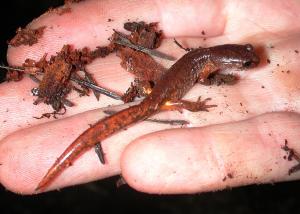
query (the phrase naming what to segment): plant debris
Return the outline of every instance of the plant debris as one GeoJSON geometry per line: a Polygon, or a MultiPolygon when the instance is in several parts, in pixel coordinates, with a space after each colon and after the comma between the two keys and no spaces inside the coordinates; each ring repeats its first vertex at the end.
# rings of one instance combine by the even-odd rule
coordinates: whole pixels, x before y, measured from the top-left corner
{"type": "MultiPolygon", "coordinates": [[[[156,62],[151,56],[156,56],[170,60],[174,60],[173,58],[157,51],[155,49],[160,46],[162,38],[162,31],[157,29],[157,23],[146,24],[145,22],[125,22],[124,29],[128,30],[131,34],[123,34],[115,30],[110,39],[110,44],[102,47],[98,47],[94,50],[90,50],[89,48],[75,49],[70,45],[64,45],[60,52],[53,56],[47,62],[45,54],[39,61],[30,59],[26,59],[22,66],[7,70],[7,80],[17,81],[22,79],[22,74],[30,74],[32,79],[38,80],[37,76],[42,75],[42,79],[36,82],[40,85],[33,91],[38,97],[34,104],[42,102],[52,106],[55,111],[52,115],[56,115],[60,110],[66,106],[73,106],[73,104],[65,98],[73,90],[79,92],[80,96],[84,96],[88,95],[88,88],[92,90],[97,99],[99,99],[99,91],[115,99],[121,99],[125,102],[131,102],[137,97],[145,96],[150,93],[156,82],[166,70],[163,66],[156,62]],[[90,63],[96,58],[101,57],[105,57],[114,51],[121,59],[121,66],[131,73],[135,75],[136,79],[131,85],[125,94],[121,97],[98,86],[90,74],[85,70],[85,66],[90,63]],[[78,84],[80,88],[75,87],[70,80],[78,84]],[[84,71],[84,77],[77,72],[84,71]]],[[[207,81],[202,83],[206,85],[217,84],[232,84],[237,81],[236,77],[231,75],[213,74],[207,78],[207,81]]],[[[176,45],[182,46],[175,40],[176,45]]],[[[42,116],[45,117],[49,116],[49,113],[42,116]]],[[[66,0],[66,4],[71,2],[66,0]]]]}
{"type": "Polygon", "coordinates": [[[38,95],[38,99],[33,103],[36,105],[41,102],[43,102],[52,106],[54,110],[59,111],[63,107],[62,105],[61,98],[66,96],[70,92],[71,88],[68,84],[68,82],[71,72],[72,67],[70,63],[69,65],[62,57],[56,57],[48,63],[46,61],[42,68],[44,74],[42,80],[39,85],[38,95]]]}
{"type": "Polygon", "coordinates": [[[161,76],[166,70],[163,66],[156,62],[153,58],[146,54],[141,52],[136,51],[130,48],[125,47],[120,49],[119,49],[117,55],[122,59],[121,64],[121,66],[140,80],[150,80],[154,81],[158,80],[161,76]]]}
{"type": "MultiPolygon", "coordinates": [[[[37,103],[43,102],[52,106],[55,111],[59,111],[63,107],[62,98],[65,98],[68,93],[73,89],[80,92],[81,96],[87,95],[87,89],[85,86],[81,86],[81,90],[75,87],[69,82],[71,75],[75,75],[80,80],[80,76],[75,73],[81,70],[85,70],[85,65],[88,64],[98,57],[104,57],[113,51],[113,47],[109,52],[108,47],[102,48],[100,47],[93,51],[91,51],[87,48],[81,49],[83,50],[73,49],[71,45],[65,45],[60,52],[58,52],[56,56],[52,56],[49,61],[45,61],[45,55],[40,61],[36,62],[32,60],[26,60],[23,66],[28,69],[31,68],[39,68],[39,73],[43,73],[43,77],[39,85],[39,89],[38,98],[34,104],[39,104],[37,103]]],[[[95,83],[91,75],[86,72],[84,79],[92,83],[95,83]]],[[[99,97],[95,91],[95,93],[97,98],[99,97]]]]}
{"type": "Polygon", "coordinates": [[[16,34],[8,43],[8,44],[13,46],[16,47],[23,45],[27,45],[31,46],[37,43],[38,41],[42,36],[46,27],[47,26],[43,26],[36,29],[32,29],[24,28],[25,29],[19,28],[17,29],[16,34]]]}
{"type": "Polygon", "coordinates": [[[230,179],[233,179],[234,177],[232,173],[227,173],[227,175],[223,177],[222,181],[224,182],[228,179],[226,178],[230,179]]]}
{"type": "Polygon", "coordinates": [[[288,175],[290,175],[300,170],[300,155],[293,149],[288,146],[288,142],[286,138],[285,141],[285,142],[284,146],[281,147],[283,150],[287,152],[287,156],[284,156],[283,158],[288,160],[289,161],[295,160],[299,163],[289,169],[288,171],[288,175]]]}
{"type": "Polygon", "coordinates": [[[159,47],[162,39],[162,30],[157,30],[157,24],[159,23],[153,23],[147,24],[144,22],[126,22],[124,25],[124,29],[125,29],[131,32],[130,36],[127,38],[134,44],[136,44],[149,49],[153,49],[159,47]]]}
{"type": "Polygon", "coordinates": [[[122,59],[121,66],[131,73],[136,77],[135,80],[125,94],[123,95],[122,100],[125,102],[132,102],[135,97],[139,97],[147,95],[151,90],[155,83],[166,70],[163,66],[156,62],[153,58],[148,55],[144,53],[133,50],[129,48],[123,48],[118,51],[118,56],[122,59]]]}
{"type": "Polygon", "coordinates": [[[105,164],[106,160],[105,159],[105,155],[103,151],[103,149],[101,143],[97,143],[99,144],[96,144],[94,148],[95,152],[97,155],[99,159],[102,164],[105,164]]]}
{"type": "Polygon", "coordinates": [[[173,57],[158,51],[151,49],[145,47],[134,43],[130,41],[131,40],[127,38],[128,36],[121,33],[115,30],[114,29],[115,34],[113,34],[112,38],[112,42],[116,43],[114,44],[119,44],[119,45],[134,49],[135,50],[145,53],[151,56],[155,56],[160,58],[172,61],[176,60],[173,57]]]}
{"type": "MultiPolygon", "coordinates": [[[[65,45],[60,52],[58,52],[56,56],[51,56],[49,61],[46,60],[46,54],[38,61],[30,59],[26,59],[22,66],[14,69],[9,69],[6,77],[8,81],[12,80],[17,81],[22,79],[23,74],[29,74],[33,76],[37,76],[42,75],[42,79],[39,83],[37,96],[38,97],[34,104],[37,104],[41,102],[51,105],[56,112],[59,112],[67,102],[64,102],[65,98],[73,88],[74,89],[79,92],[81,96],[87,95],[88,89],[85,84],[80,84],[80,81],[96,84],[91,75],[85,71],[85,65],[88,64],[98,57],[104,57],[114,51],[114,46],[110,45],[105,47],[97,47],[95,50],[91,51],[87,48],[80,49],[75,49],[70,45],[65,45]],[[76,76],[75,80],[78,80],[81,87],[81,89],[76,88],[70,81],[74,75],[76,76]],[[82,78],[76,72],[84,70],[86,75],[82,78]]],[[[94,92],[97,98],[100,96],[95,92],[94,92]]],[[[73,106],[71,104],[67,106],[73,106]]]]}
{"type": "Polygon", "coordinates": [[[139,97],[144,96],[150,92],[155,83],[161,76],[166,70],[163,66],[156,62],[150,55],[161,56],[159,57],[167,58],[157,52],[153,52],[152,49],[159,47],[162,37],[162,31],[157,31],[157,23],[153,23],[147,24],[144,22],[127,22],[124,24],[124,28],[132,33],[129,35],[125,35],[120,33],[116,31],[112,37],[112,42],[119,44],[117,50],[117,54],[121,59],[121,66],[136,77],[135,80],[125,94],[123,95],[122,100],[125,102],[129,102],[133,101],[135,97],[139,97]],[[142,50],[147,50],[146,52],[142,50]]]}
{"type": "Polygon", "coordinates": [[[50,113],[44,113],[39,117],[32,117],[36,119],[49,118],[52,116],[53,116],[53,118],[57,119],[57,115],[64,115],[66,111],[66,108],[62,108],[65,110],[62,112],[60,112],[54,111],[50,113]]]}
{"type": "Polygon", "coordinates": [[[22,78],[23,77],[22,72],[21,72],[14,70],[8,69],[6,75],[6,80],[9,81],[20,81],[22,78]]]}
{"type": "MultiPolygon", "coordinates": [[[[127,102],[132,101],[134,97],[144,95],[147,89],[153,87],[154,82],[161,76],[165,69],[162,66],[155,62],[153,58],[147,54],[132,49],[128,47],[128,43],[120,45],[119,41],[124,39],[139,50],[141,49],[146,50],[151,54],[150,49],[156,48],[160,45],[162,37],[162,31],[157,30],[157,23],[153,23],[147,24],[143,22],[126,22],[123,27],[131,32],[128,36],[115,31],[110,39],[110,43],[108,46],[98,47],[94,50],[90,50],[89,48],[75,49],[70,45],[64,45],[60,52],[46,60],[47,56],[46,54],[39,60],[26,59],[22,66],[7,70],[7,80],[18,81],[22,79],[23,74],[29,74],[33,80],[40,84],[33,91],[38,98],[35,100],[34,104],[44,103],[52,106],[55,112],[43,114],[40,118],[49,117],[52,115],[56,116],[61,109],[65,109],[65,105],[70,106],[74,105],[65,98],[72,90],[76,90],[82,96],[88,95],[88,88],[92,89],[97,99],[99,99],[98,87],[95,81],[89,73],[85,70],[85,66],[90,63],[96,58],[101,57],[105,57],[111,53],[116,52],[122,61],[120,64],[130,72],[137,76],[138,81],[130,87],[129,91],[139,90],[139,92],[130,93],[125,100],[127,102]],[[71,80],[81,87],[79,88],[75,87],[71,80]],[[84,77],[77,72],[84,71],[84,77]],[[41,76],[41,80],[39,80],[38,76],[41,76]]],[[[114,98],[120,99],[117,95],[106,91],[103,93],[114,98]]],[[[42,28],[39,28],[32,34],[41,36],[42,28]]],[[[18,40],[13,38],[14,43],[18,40]]],[[[21,37],[18,35],[14,38],[21,37]]],[[[70,4],[70,1],[65,2],[70,4]]]]}

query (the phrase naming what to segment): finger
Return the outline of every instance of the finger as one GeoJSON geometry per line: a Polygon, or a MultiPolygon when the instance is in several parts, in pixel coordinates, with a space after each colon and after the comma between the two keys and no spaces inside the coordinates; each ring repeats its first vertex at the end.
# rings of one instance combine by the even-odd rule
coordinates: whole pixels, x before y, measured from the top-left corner
{"type": "MultiPolygon", "coordinates": [[[[101,110],[94,110],[79,114],[74,116],[25,129],[16,132],[6,137],[0,144],[0,183],[10,190],[16,192],[23,194],[32,194],[40,181],[49,168],[65,149],[86,129],[90,127],[89,125],[108,115],[103,114],[101,110]]],[[[131,127],[126,130],[112,136],[101,143],[105,154],[106,165],[101,164],[96,154],[92,148],[75,161],[73,166],[64,171],[51,185],[48,190],[60,188],[76,184],[84,183],[118,174],[120,172],[119,165],[119,160],[121,152],[128,143],[141,135],[172,127],[179,127],[166,124],[147,122],[131,127]]],[[[113,110],[120,110],[118,107],[113,110]]]]}
{"type": "MultiPolygon", "coordinates": [[[[161,12],[157,5],[158,4],[164,9],[163,3],[162,3],[153,4],[153,1],[144,1],[143,3],[139,1],[95,1],[85,1],[77,4],[73,4],[71,8],[71,12],[60,15],[55,12],[47,13],[36,19],[28,26],[32,28],[37,28],[43,26],[48,26],[44,31],[43,35],[37,44],[30,47],[26,46],[16,47],[18,48],[10,47],[8,51],[8,61],[12,64],[18,65],[24,62],[25,59],[29,57],[37,60],[42,57],[47,52],[49,56],[54,54],[61,49],[64,44],[71,44],[78,48],[86,47],[95,48],[100,45],[108,44],[108,39],[111,35],[114,29],[122,30],[125,21],[139,19],[146,22],[160,22],[161,12]],[[112,22],[108,22],[109,18],[113,20],[112,22]]],[[[208,19],[209,23],[204,24],[207,26],[211,26],[212,21],[208,19]]],[[[177,5],[173,5],[173,9],[177,9],[177,5]]],[[[173,24],[171,23],[165,23],[164,25],[173,24]]],[[[167,36],[170,32],[165,32],[167,36]]],[[[164,26],[160,27],[164,30],[164,26]]]]}
{"type": "Polygon", "coordinates": [[[42,37],[37,44],[30,47],[26,46],[22,46],[17,48],[10,47],[8,51],[8,60],[10,64],[21,65],[26,58],[39,59],[47,52],[49,56],[54,54],[61,49],[64,44],[72,44],[77,48],[81,48],[86,46],[91,48],[108,43],[107,39],[112,33],[112,29],[121,29],[124,22],[137,19],[148,22],[159,22],[161,28],[167,37],[192,36],[199,36],[204,30],[207,36],[219,36],[226,32],[226,36],[231,38],[232,41],[236,40],[263,32],[289,31],[289,29],[298,29],[300,25],[297,21],[299,16],[298,12],[300,7],[300,3],[296,1],[287,3],[280,1],[247,2],[233,1],[191,1],[187,2],[161,1],[157,1],[153,5],[153,1],[131,1],[127,2],[121,1],[104,1],[90,0],[71,5],[71,12],[60,15],[56,11],[49,12],[34,20],[28,27],[35,28],[43,26],[47,26],[42,37]],[[273,18],[276,14],[278,20],[275,25],[273,18]],[[109,17],[114,22],[108,22],[109,17]]]}
{"type": "Polygon", "coordinates": [[[298,142],[300,126],[300,116],[292,113],[270,113],[252,119],[229,124],[225,124],[201,128],[174,130],[170,130],[144,136],[130,144],[125,150],[121,159],[121,165],[122,175],[130,186],[139,191],[150,193],[169,194],[206,192],[218,190],[226,188],[261,183],[269,183],[299,179],[300,173],[288,174],[289,169],[299,163],[295,160],[291,161],[287,161],[287,153],[282,148],[287,140],[288,146],[298,153],[300,150],[300,146],[298,142]]]}

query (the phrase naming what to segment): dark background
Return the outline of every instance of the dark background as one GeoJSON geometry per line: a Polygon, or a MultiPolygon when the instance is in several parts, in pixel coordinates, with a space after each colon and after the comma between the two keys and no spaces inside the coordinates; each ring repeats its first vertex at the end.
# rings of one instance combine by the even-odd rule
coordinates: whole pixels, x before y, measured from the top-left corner
{"type": "MultiPolygon", "coordinates": [[[[2,187],[0,187],[0,213],[63,213],[67,212],[76,213],[81,213],[84,211],[99,213],[103,213],[107,210],[112,213],[172,213],[176,214],[183,213],[187,214],[192,213],[248,213],[300,213],[299,203],[300,181],[270,185],[257,185],[226,190],[218,192],[195,195],[161,196],[153,195],[149,195],[137,192],[126,186],[117,189],[115,185],[116,177],[105,180],[62,190],[33,196],[21,196],[7,191],[2,187]]],[[[10,0],[5,2],[6,6],[0,6],[1,24],[0,43],[1,47],[0,56],[0,63],[6,63],[6,54],[7,46],[6,41],[15,36],[15,31],[19,26],[23,27],[31,20],[47,10],[48,7],[63,4],[62,0],[10,0]]],[[[3,79],[3,70],[0,73],[0,80],[3,79]]]]}

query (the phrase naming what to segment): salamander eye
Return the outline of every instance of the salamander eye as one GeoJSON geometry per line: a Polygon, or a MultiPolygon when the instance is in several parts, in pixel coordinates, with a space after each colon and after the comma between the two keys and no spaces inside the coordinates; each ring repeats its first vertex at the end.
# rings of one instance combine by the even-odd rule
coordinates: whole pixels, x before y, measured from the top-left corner
{"type": "Polygon", "coordinates": [[[243,63],[243,67],[247,68],[252,66],[253,62],[251,61],[247,61],[243,63]]]}
{"type": "Polygon", "coordinates": [[[249,51],[250,52],[254,50],[253,46],[250,44],[246,44],[245,46],[248,52],[249,51]]]}

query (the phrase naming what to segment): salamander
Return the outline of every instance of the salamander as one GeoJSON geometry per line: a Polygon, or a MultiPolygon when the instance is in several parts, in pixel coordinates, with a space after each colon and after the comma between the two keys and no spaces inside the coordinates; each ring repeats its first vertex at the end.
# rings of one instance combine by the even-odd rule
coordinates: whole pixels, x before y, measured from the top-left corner
{"type": "Polygon", "coordinates": [[[163,110],[180,110],[185,109],[193,112],[200,111],[205,111],[216,105],[206,105],[207,99],[203,101],[199,99],[195,102],[184,100],[181,98],[198,82],[205,81],[212,73],[217,71],[231,68],[238,69],[246,69],[256,67],[260,60],[252,45],[226,44],[207,48],[198,48],[190,50],[177,61],[167,70],[163,74],[159,80],[155,84],[150,93],[138,104],[127,108],[101,120],[85,131],[69,146],[55,162],[37,186],[36,191],[43,190],[65,169],[71,165],[81,154],[99,143],[113,134],[122,130],[128,126],[143,120],[163,110]]]}

